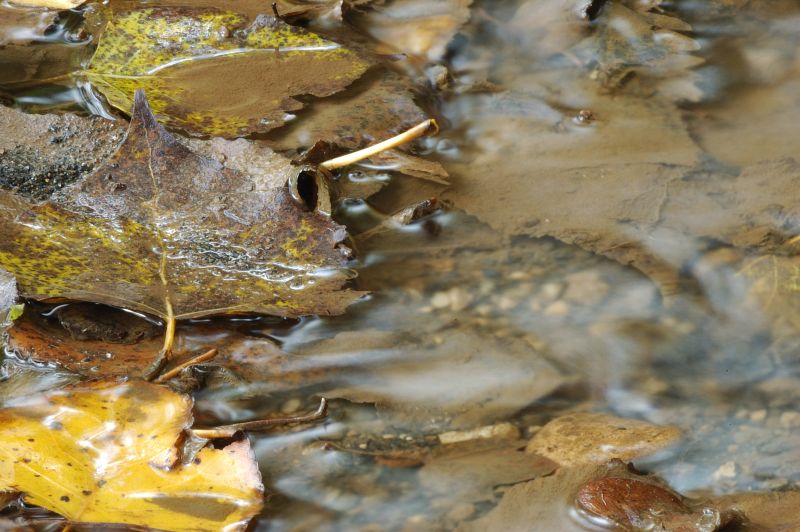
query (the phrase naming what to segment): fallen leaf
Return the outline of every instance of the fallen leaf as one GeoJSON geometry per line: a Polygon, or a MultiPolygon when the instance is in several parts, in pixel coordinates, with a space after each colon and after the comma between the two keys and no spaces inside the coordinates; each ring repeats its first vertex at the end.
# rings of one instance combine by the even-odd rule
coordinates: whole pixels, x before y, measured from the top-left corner
{"type": "Polygon", "coordinates": [[[103,93],[112,105],[126,112],[130,110],[136,89],[144,89],[157,116],[170,126],[197,135],[236,137],[270,130],[283,124],[289,111],[300,109],[304,104],[292,97],[300,95],[328,96],[341,90],[363,74],[370,64],[353,51],[310,32],[265,15],[257,17],[249,26],[244,15],[214,9],[150,8],[122,13],[114,16],[102,33],[96,51],[87,68],[79,73],[103,93]]]}
{"type": "Polygon", "coordinates": [[[127,136],[117,152],[89,175],[46,203],[34,204],[0,189],[0,250],[0,264],[16,276],[22,296],[40,300],[58,298],[102,303],[141,311],[159,317],[177,319],[230,312],[257,312],[281,316],[340,313],[358,294],[340,290],[345,282],[343,250],[337,247],[345,235],[344,229],[316,210],[317,200],[322,201],[325,190],[310,183],[311,195],[294,201],[286,181],[301,178],[288,161],[280,159],[267,175],[246,175],[223,167],[217,162],[197,155],[180,144],[155,121],[143,93],[139,92],[127,136]]]}
{"type": "MultiPolygon", "coordinates": [[[[315,20],[332,18],[338,21],[341,17],[342,0],[276,0],[276,9],[281,16],[289,16],[293,18],[311,19],[315,20]]],[[[261,0],[229,0],[225,4],[225,8],[230,11],[241,14],[252,20],[259,15],[273,15],[272,3],[261,0]]],[[[213,8],[219,8],[220,4],[215,0],[152,0],[148,2],[148,7],[160,8],[165,7],[213,8]]],[[[117,12],[140,8],[142,4],[137,0],[110,0],[110,6],[117,12]]]]}
{"type": "Polygon", "coordinates": [[[362,14],[352,17],[356,25],[377,40],[388,45],[385,49],[378,49],[379,52],[387,53],[397,51],[434,62],[440,60],[444,54],[447,45],[462,25],[469,20],[471,0],[395,0],[378,8],[365,10],[362,14]]]}
{"type": "Polygon", "coordinates": [[[3,471],[0,489],[22,491],[28,502],[46,508],[77,522],[128,523],[173,530],[197,530],[242,529],[262,507],[263,486],[248,440],[236,442],[220,450],[204,447],[190,464],[181,464],[177,445],[181,432],[191,425],[191,399],[162,387],[142,382],[121,384],[101,383],[28,397],[11,402],[0,413],[3,419],[0,449],[0,467],[3,471]]]}
{"type": "Polygon", "coordinates": [[[632,419],[626,419],[598,413],[576,413],[559,417],[551,421],[538,431],[526,447],[526,451],[546,457],[563,466],[572,466],[586,464],[601,464],[615,458],[628,461],[651,454],[677,442],[681,436],[681,432],[675,427],[663,427],[632,419]]]}
{"type": "Polygon", "coordinates": [[[118,147],[124,137],[126,125],[121,121],[112,121],[97,117],[81,117],[71,114],[49,114],[43,115],[24,113],[16,109],[0,106],[0,121],[3,125],[3,133],[0,137],[0,187],[34,201],[47,199],[55,192],[81,179],[110,157],[118,147]]]}
{"type": "MultiPolygon", "coordinates": [[[[68,330],[59,324],[41,317],[32,308],[9,329],[7,348],[15,353],[16,358],[29,363],[53,365],[90,377],[105,376],[126,376],[134,378],[144,376],[150,368],[162,346],[164,339],[151,336],[142,341],[127,344],[109,341],[107,338],[77,339],[70,335],[68,330]]],[[[103,307],[106,318],[120,318],[123,312],[115,309],[103,307]]],[[[130,317],[127,325],[137,325],[130,317]]]]}
{"type": "Polygon", "coordinates": [[[86,2],[86,0],[8,0],[13,4],[25,6],[42,7],[52,9],[66,10],[75,8],[86,2]]]}

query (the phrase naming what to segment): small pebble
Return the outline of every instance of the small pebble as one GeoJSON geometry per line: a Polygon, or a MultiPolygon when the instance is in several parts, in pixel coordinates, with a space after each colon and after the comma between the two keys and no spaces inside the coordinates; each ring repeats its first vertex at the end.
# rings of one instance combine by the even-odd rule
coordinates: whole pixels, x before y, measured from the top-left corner
{"type": "Polygon", "coordinates": [[[566,302],[562,301],[557,301],[547,306],[544,310],[544,314],[548,316],[555,317],[563,317],[568,315],[570,311],[570,306],[566,302]]]}
{"type": "Polygon", "coordinates": [[[521,437],[519,429],[515,425],[506,422],[465,431],[451,431],[439,434],[438,438],[441,443],[446,445],[481,439],[500,439],[515,440],[521,437]]]}
{"type": "Polygon", "coordinates": [[[296,412],[301,408],[302,404],[301,400],[297,398],[293,398],[284,403],[281,409],[282,413],[288,414],[296,412]]]}
{"type": "Polygon", "coordinates": [[[737,467],[734,461],[729,461],[720,466],[714,473],[713,476],[715,479],[726,478],[732,478],[736,476],[737,467]]]}

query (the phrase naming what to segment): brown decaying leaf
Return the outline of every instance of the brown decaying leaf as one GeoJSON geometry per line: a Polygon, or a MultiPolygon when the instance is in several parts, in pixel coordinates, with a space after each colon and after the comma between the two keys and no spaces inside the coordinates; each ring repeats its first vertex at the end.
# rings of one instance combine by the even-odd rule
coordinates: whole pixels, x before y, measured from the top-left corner
{"type": "MultiPolygon", "coordinates": [[[[292,355],[283,351],[275,342],[267,338],[249,336],[232,330],[224,325],[184,323],[178,326],[174,343],[174,356],[166,370],[178,366],[202,352],[215,349],[218,354],[201,365],[207,370],[222,370],[221,374],[206,384],[228,385],[232,382],[262,383],[272,391],[295,389],[325,382],[330,387],[346,372],[359,371],[339,360],[336,366],[325,365],[324,359],[292,355]]],[[[134,343],[120,343],[117,336],[118,328],[91,338],[74,336],[52,317],[44,319],[35,308],[29,308],[8,331],[8,347],[20,361],[56,366],[87,377],[141,377],[150,375],[163,341],[160,337],[147,333],[152,325],[144,320],[128,321],[124,332],[143,331],[142,338],[134,343]]],[[[110,319],[126,317],[122,311],[100,306],[97,310],[110,319]]],[[[104,332],[101,324],[91,322],[93,316],[89,313],[82,316],[85,323],[104,332]]]]}
{"type": "Polygon", "coordinates": [[[218,162],[199,156],[177,142],[154,118],[142,93],[138,93],[130,127],[120,150],[89,175],[45,204],[34,205],[6,191],[0,191],[0,234],[6,235],[0,244],[0,264],[16,275],[22,295],[36,299],[64,298],[103,303],[137,310],[157,316],[181,318],[229,312],[256,312],[284,316],[340,313],[358,294],[341,290],[349,275],[343,271],[345,252],[339,245],[346,231],[315,209],[325,192],[311,176],[310,197],[294,200],[286,183],[301,173],[284,160],[264,175],[248,175],[222,167],[218,162]]]}
{"type": "Polygon", "coordinates": [[[0,106],[0,122],[2,130],[0,137],[0,187],[33,201],[47,199],[55,192],[86,176],[115,152],[125,136],[126,123],[121,120],[117,121],[108,120],[98,117],[82,117],[71,114],[29,114],[13,108],[0,106]]]}
{"type": "Polygon", "coordinates": [[[55,365],[89,377],[106,376],[115,376],[142,377],[154,361],[163,343],[163,339],[156,337],[130,344],[123,344],[102,339],[75,339],[61,326],[39,318],[29,309],[22,317],[15,321],[14,326],[9,329],[7,346],[21,360],[34,363],[55,365]]]}

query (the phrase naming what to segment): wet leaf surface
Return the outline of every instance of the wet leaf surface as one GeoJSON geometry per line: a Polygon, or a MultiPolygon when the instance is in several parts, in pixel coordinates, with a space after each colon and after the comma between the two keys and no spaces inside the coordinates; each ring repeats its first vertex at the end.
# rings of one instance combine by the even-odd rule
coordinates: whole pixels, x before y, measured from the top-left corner
{"type": "Polygon", "coordinates": [[[326,216],[296,204],[285,185],[293,171],[287,160],[264,175],[247,175],[221,167],[219,163],[197,155],[181,145],[155,121],[141,92],[126,139],[112,158],[51,202],[35,205],[4,191],[0,192],[1,232],[7,235],[0,246],[0,263],[16,275],[22,295],[38,299],[63,298],[96,302],[133,309],[164,318],[173,314],[177,318],[234,312],[260,312],[284,316],[340,312],[357,294],[338,291],[347,279],[341,272],[345,257],[337,246],[346,233],[326,216]]]}
{"type": "Polygon", "coordinates": [[[86,176],[115,152],[124,138],[126,125],[121,121],[112,121],[97,117],[84,118],[69,114],[63,115],[51,114],[41,115],[25,113],[5,106],[0,106],[0,121],[3,125],[4,134],[0,136],[0,187],[33,201],[45,200],[54,193],[86,176]]]}
{"type": "Polygon", "coordinates": [[[115,16],[104,30],[88,68],[81,73],[117,108],[129,113],[136,89],[145,89],[157,116],[170,126],[198,135],[236,137],[270,130],[283,124],[287,113],[301,108],[302,103],[292,97],[300,95],[327,96],[339,91],[363,74],[369,64],[350,49],[264,14],[249,24],[244,15],[211,9],[153,8],[121,13],[115,16]],[[254,94],[252,87],[262,88],[254,94]]]}
{"type": "MultiPolygon", "coordinates": [[[[18,359],[33,363],[55,365],[88,377],[107,376],[118,376],[141,377],[145,374],[155,360],[163,342],[160,337],[151,335],[145,340],[140,340],[131,344],[123,344],[111,341],[107,338],[98,338],[90,339],[73,337],[68,330],[54,320],[47,320],[36,316],[34,309],[29,309],[21,319],[17,320],[9,331],[8,348],[13,351],[18,359]]],[[[113,317],[122,311],[105,308],[106,315],[113,317]]],[[[91,327],[98,326],[95,321],[91,327]]]]}
{"type": "Polygon", "coordinates": [[[178,446],[180,433],[191,425],[191,399],[161,387],[141,382],[122,384],[102,383],[20,399],[0,410],[3,420],[0,465],[3,469],[2,488],[24,492],[29,503],[45,507],[75,521],[102,523],[129,523],[173,530],[219,530],[222,526],[240,530],[261,509],[263,492],[260,476],[247,441],[235,442],[222,449],[204,448],[191,464],[181,464],[178,446]],[[202,497],[202,512],[198,506],[198,496],[202,497]]]}

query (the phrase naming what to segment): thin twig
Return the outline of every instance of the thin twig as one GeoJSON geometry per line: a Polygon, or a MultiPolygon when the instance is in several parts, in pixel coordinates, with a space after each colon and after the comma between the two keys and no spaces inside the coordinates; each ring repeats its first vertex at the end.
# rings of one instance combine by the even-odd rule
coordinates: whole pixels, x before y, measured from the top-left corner
{"type": "Polygon", "coordinates": [[[191,431],[194,436],[205,439],[232,438],[237,432],[250,431],[262,431],[279,426],[297,423],[308,423],[322,419],[327,416],[328,404],[326,399],[322,397],[318,409],[314,412],[306,415],[283,418],[277,418],[238,423],[207,429],[192,429],[191,431]]]}
{"type": "Polygon", "coordinates": [[[353,164],[377,154],[409,142],[428,134],[437,134],[439,130],[438,125],[435,120],[429,119],[394,137],[352,153],[322,162],[319,166],[329,170],[332,170],[353,164]]]}
{"type": "Polygon", "coordinates": [[[152,381],[155,383],[163,383],[179,375],[184,369],[207,361],[213,358],[217,355],[217,349],[213,348],[175,367],[159,376],[152,381]]]}

